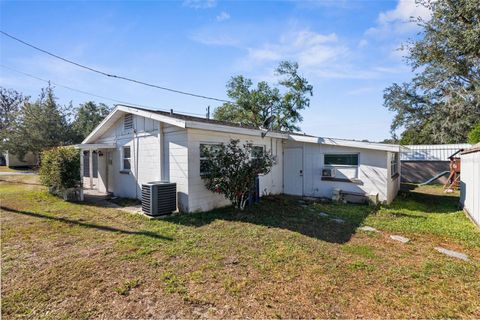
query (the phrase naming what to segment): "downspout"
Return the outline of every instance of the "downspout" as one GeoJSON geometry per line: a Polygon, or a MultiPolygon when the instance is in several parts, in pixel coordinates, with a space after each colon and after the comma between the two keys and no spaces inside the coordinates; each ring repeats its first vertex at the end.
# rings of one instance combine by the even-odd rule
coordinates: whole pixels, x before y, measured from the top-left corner
{"type": "Polygon", "coordinates": [[[161,122],[159,122],[159,160],[160,170],[159,174],[160,178],[160,181],[164,181],[165,176],[164,171],[164,166],[165,168],[163,156],[164,154],[163,146],[164,142],[163,123],[161,122]]]}
{"type": "Polygon", "coordinates": [[[134,161],[134,166],[135,172],[134,176],[135,180],[135,190],[136,194],[135,198],[138,198],[138,148],[138,138],[136,129],[133,129],[133,147],[134,161]],[[137,144],[135,144],[135,139],[137,139],[137,144]]]}

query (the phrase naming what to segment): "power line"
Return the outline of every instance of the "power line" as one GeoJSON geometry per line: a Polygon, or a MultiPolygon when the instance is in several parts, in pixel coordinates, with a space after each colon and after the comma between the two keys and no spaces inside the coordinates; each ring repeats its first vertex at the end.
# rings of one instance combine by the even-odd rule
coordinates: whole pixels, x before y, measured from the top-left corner
{"type": "Polygon", "coordinates": [[[58,59],[76,66],[93,72],[99,74],[109,77],[123,80],[147,86],[167,91],[199,98],[211,100],[219,102],[231,103],[230,101],[213,97],[187,92],[153,84],[138,80],[122,76],[111,74],[76,62],[62,57],[48,51],[26,42],[7,33],[1,30],[0,29],[0,33],[14,40],[34,49],[58,59]]]}
{"type": "MultiPolygon", "coordinates": [[[[102,99],[111,101],[120,104],[135,106],[147,108],[157,110],[163,111],[170,112],[170,110],[164,109],[154,108],[150,106],[141,105],[136,103],[128,102],[112,98],[85,91],[68,86],[64,85],[48,80],[39,77],[22,71],[17,70],[8,66],[0,64],[0,67],[4,68],[23,75],[43,82],[55,85],[55,86],[64,88],[73,91],[87,95],[102,99]]],[[[200,116],[205,116],[200,114],[184,112],[179,110],[180,113],[189,115],[200,116]]]]}

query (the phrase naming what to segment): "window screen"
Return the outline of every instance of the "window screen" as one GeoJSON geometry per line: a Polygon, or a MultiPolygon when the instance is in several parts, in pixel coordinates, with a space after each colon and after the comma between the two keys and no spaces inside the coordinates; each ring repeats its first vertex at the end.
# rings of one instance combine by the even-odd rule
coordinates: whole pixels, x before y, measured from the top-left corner
{"type": "Polygon", "coordinates": [[[264,147],[262,146],[252,146],[251,149],[251,158],[254,159],[260,158],[264,153],[264,147]]]}
{"type": "Polygon", "coordinates": [[[358,154],[325,154],[324,157],[324,161],[325,165],[340,165],[357,166],[358,164],[358,154]]]}

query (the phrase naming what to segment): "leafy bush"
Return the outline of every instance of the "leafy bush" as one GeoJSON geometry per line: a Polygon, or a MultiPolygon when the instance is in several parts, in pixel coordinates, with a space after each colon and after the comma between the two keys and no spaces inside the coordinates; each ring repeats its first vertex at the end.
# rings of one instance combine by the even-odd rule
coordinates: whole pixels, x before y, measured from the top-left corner
{"type": "Polygon", "coordinates": [[[72,147],[57,147],[42,152],[40,169],[39,174],[41,183],[50,188],[52,192],[64,191],[67,189],[77,187],[81,185],[80,168],[80,152],[76,149],[72,147]]]}
{"type": "Polygon", "coordinates": [[[205,181],[205,186],[211,191],[223,194],[226,198],[230,200],[235,207],[243,210],[249,197],[253,192],[255,185],[255,179],[260,174],[265,174],[270,171],[272,164],[272,158],[270,154],[265,152],[261,153],[257,153],[252,158],[252,146],[248,144],[241,146],[239,144],[239,140],[232,140],[226,145],[222,144],[215,148],[203,151],[207,154],[207,161],[205,162],[203,171],[208,172],[204,175],[205,181]]]}
{"type": "Polygon", "coordinates": [[[478,123],[477,123],[469,133],[468,136],[468,142],[472,144],[476,144],[476,143],[480,142],[480,122],[478,123]]]}

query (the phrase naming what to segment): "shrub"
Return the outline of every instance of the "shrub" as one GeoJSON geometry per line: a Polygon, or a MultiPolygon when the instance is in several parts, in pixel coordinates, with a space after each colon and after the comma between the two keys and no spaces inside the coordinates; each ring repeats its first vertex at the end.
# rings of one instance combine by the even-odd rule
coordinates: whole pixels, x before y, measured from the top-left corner
{"type": "Polygon", "coordinates": [[[204,176],[205,180],[205,186],[211,191],[222,194],[231,201],[234,206],[242,210],[244,209],[248,199],[254,190],[256,177],[260,174],[265,174],[270,171],[272,164],[272,158],[270,154],[265,152],[256,155],[253,159],[251,155],[252,146],[248,144],[239,147],[239,140],[232,140],[226,145],[222,144],[217,148],[210,150],[204,150],[207,154],[207,160],[204,164],[204,171],[207,172],[204,176]]]}
{"type": "Polygon", "coordinates": [[[53,192],[62,192],[68,189],[81,186],[80,167],[80,151],[72,147],[58,147],[51,149],[42,152],[41,160],[41,164],[39,172],[41,182],[53,192]]]}
{"type": "Polygon", "coordinates": [[[476,144],[476,143],[480,142],[480,122],[478,123],[477,123],[469,133],[468,136],[468,142],[472,144],[476,144]]]}

